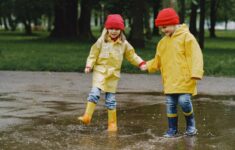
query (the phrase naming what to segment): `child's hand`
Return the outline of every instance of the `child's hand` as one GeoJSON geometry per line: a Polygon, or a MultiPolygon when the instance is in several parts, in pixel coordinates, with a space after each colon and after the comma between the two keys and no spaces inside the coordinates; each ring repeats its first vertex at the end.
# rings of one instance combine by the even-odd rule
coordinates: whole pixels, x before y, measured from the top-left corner
{"type": "Polygon", "coordinates": [[[147,70],[147,66],[148,65],[144,64],[140,66],[140,70],[142,71],[146,71],[147,70]]]}
{"type": "Polygon", "coordinates": [[[91,67],[86,67],[84,71],[86,74],[91,72],[91,67]]]}
{"type": "Polygon", "coordinates": [[[147,69],[146,62],[144,61],[142,61],[139,65],[140,70],[142,71],[146,71],[147,69]]]}

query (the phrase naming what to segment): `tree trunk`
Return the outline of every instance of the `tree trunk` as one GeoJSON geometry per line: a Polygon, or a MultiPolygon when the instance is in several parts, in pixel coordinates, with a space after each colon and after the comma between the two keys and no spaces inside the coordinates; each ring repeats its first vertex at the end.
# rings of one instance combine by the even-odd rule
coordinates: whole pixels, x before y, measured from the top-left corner
{"type": "Polygon", "coordinates": [[[130,41],[133,46],[135,47],[144,48],[145,46],[144,34],[143,30],[144,28],[143,24],[143,20],[144,16],[143,17],[144,9],[144,1],[133,1],[132,11],[133,21],[131,25],[130,37],[130,41]]]}
{"type": "Polygon", "coordinates": [[[47,22],[48,22],[47,31],[51,32],[52,30],[52,23],[53,25],[52,20],[52,15],[48,15],[47,22]]]}
{"type": "Polygon", "coordinates": [[[162,1],[158,0],[153,4],[153,9],[154,13],[153,11],[154,15],[153,28],[153,35],[160,35],[159,32],[159,28],[155,27],[155,20],[159,11],[161,3],[161,2],[162,1]]]}
{"type": "MultiPolygon", "coordinates": [[[[99,26],[103,27],[101,26],[103,26],[103,13],[102,11],[99,15],[99,21],[100,19],[99,26]]],[[[102,29],[103,29],[104,28],[102,28],[102,29]]]]}
{"type": "Polygon", "coordinates": [[[210,10],[210,24],[211,24],[210,28],[209,32],[210,30],[210,36],[211,38],[215,38],[216,36],[215,32],[216,18],[216,10],[218,9],[216,9],[218,1],[219,0],[211,0],[211,4],[210,7],[211,5],[210,10]]]}
{"type": "Polygon", "coordinates": [[[79,38],[82,40],[93,40],[95,39],[93,35],[92,35],[90,23],[91,21],[91,16],[92,4],[92,0],[81,0],[81,14],[79,20],[79,24],[78,28],[79,32],[79,38]]]}
{"type": "Polygon", "coordinates": [[[23,23],[25,27],[25,34],[28,35],[32,35],[31,21],[26,19],[23,19],[23,23]]]}
{"type": "Polygon", "coordinates": [[[10,31],[9,30],[8,24],[7,17],[3,17],[3,21],[4,27],[6,31],[10,31]]]}
{"type": "Polygon", "coordinates": [[[202,50],[203,48],[204,50],[204,29],[205,15],[205,0],[200,0],[200,20],[199,35],[199,44],[202,50]]]}
{"type": "Polygon", "coordinates": [[[197,20],[196,22],[197,18],[197,14],[198,4],[193,1],[191,3],[191,9],[190,20],[189,29],[192,34],[196,37],[197,37],[197,29],[196,24],[197,20]]]}
{"type": "Polygon", "coordinates": [[[180,0],[180,3],[181,7],[179,15],[180,19],[180,23],[184,23],[185,21],[185,0],[180,0]]]}
{"type": "Polygon", "coordinates": [[[98,13],[96,11],[94,14],[94,24],[97,28],[98,24],[98,13]]]}
{"type": "Polygon", "coordinates": [[[150,13],[148,8],[145,8],[146,13],[144,15],[144,27],[146,32],[145,35],[148,40],[151,40],[152,38],[152,34],[150,24],[150,13]]]}
{"type": "Polygon", "coordinates": [[[14,21],[10,15],[8,15],[8,19],[9,25],[11,29],[11,31],[15,31],[16,29],[17,24],[15,20],[14,21]]]}
{"type": "Polygon", "coordinates": [[[54,28],[51,34],[52,37],[76,37],[77,35],[77,27],[78,9],[78,1],[76,0],[56,0],[55,3],[55,15],[54,28]]]}
{"type": "Polygon", "coordinates": [[[227,31],[228,19],[225,19],[225,30],[227,31]]]}

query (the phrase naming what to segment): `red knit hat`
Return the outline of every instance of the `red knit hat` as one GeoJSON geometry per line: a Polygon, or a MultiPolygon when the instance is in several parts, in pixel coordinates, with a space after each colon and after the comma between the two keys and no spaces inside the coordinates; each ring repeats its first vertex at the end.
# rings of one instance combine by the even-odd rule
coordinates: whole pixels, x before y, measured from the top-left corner
{"type": "Polygon", "coordinates": [[[160,26],[169,25],[174,25],[179,24],[179,17],[175,10],[172,8],[164,8],[166,9],[162,9],[158,14],[156,19],[155,20],[155,25],[156,27],[160,26]]]}
{"type": "Polygon", "coordinates": [[[112,29],[110,28],[124,30],[125,27],[123,17],[122,19],[121,15],[117,14],[112,14],[108,15],[108,16],[105,23],[105,28],[108,29],[112,29]]]}

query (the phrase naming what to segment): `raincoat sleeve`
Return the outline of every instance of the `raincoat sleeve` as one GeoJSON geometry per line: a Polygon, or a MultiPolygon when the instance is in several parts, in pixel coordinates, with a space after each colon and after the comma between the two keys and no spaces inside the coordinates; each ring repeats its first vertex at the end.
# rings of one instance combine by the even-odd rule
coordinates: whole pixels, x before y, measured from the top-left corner
{"type": "Polygon", "coordinates": [[[155,56],[156,57],[151,60],[147,61],[147,65],[148,71],[149,73],[153,73],[159,70],[161,65],[160,62],[160,57],[157,52],[156,52],[155,56]]]}
{"type": "Polygon", "coordinates": [[[91,47],[89,55],[86,62],[86,67],[91,67],[92,69],[99,55],[101,47],[102,42],[99,38],[96,43],[91,46],[93,47],[91,47]]]}
{"type": "Polygon", "coordinates": [[[142,58],[139,57],[135,52],[134,48],[127,42],[126,43],[126,48],[124,54],[125,58],[132,64],[136,66],[137,66],[141,65],[139,64],[143,62],[142,58]]]}
{"type": "Polygon", "coordinates": [[[185,52],[188,65],[191,72],[191,78],[197,78],[202,79],[203,73],[204,73],[203,68],[203,56],[199,45],[196,40],[193,36],[194,35],[188,35],[187,39],[186,37],[185,49],[186,47],[186,52],[185,52]]]}

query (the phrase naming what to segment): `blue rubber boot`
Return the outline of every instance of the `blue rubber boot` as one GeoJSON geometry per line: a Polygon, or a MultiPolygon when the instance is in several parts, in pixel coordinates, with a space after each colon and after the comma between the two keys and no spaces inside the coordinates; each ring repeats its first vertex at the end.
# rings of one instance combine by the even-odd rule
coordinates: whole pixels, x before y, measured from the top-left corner
{"type": "Polygon", "coordinates": [[[168,121],[169,129],[168,130],[163,136],[167,138],[171,138],[177,136],[178,129],[177,128],[178,121],[178,117],[168,117],[168,121]]]}
{"type": "Polygon", "coordinates": [[[185,135],[192,136],[197,134],[197,130],[195,126],[195,121],[194,114],[192,114],[188,116],[185,116],[186,122],[186,130],[185,135]]]}

